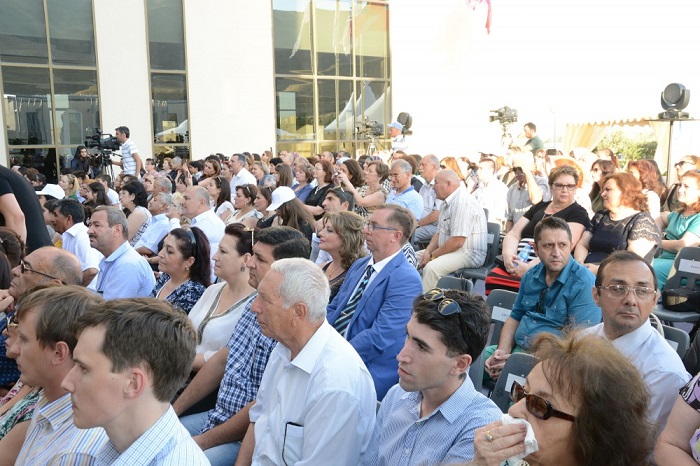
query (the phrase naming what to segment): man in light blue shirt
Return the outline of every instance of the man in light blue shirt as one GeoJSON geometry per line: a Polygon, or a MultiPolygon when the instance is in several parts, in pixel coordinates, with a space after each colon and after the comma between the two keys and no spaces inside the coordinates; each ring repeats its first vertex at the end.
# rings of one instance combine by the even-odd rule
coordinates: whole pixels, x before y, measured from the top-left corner
{"type": "Polygon", "coordinates": [[[494,403],[476,390],[467,375],[470,364],[478,357],[485,345],[490,323],[489,312],[482,298],[456,290],[432,289],[416,300],[411,318],[406,327],[406,341],[397,358],[399,362],[399,384],[391,388],[382,403],[368,448],[361,464],[367,466],[421,465],[454,464],[469,461],[474,457],[474,430],[501,418],[501,412],[494,403]]]}
{"type": "Polygon", "coordinates": [[[145,297],[149,296],[155,285],[155,278],[151,268],[145,259],[137,253],[127,240],[128,236],[128,230],[127,219],[123,212],[111,206],[99,206],[91,217],[91,224],[88,231],[91,246],[101,252],[105,257],[100,264],[95,291],[107,299],[145,297]]]}
{"type": "Polygon", "coordinates": [[[422,217],[424,205],[422,196],[411,186],[411,181],[413,173],[411,165],[407,162],[403,160],[397,160],[391,164],[389,175],[393,189],[389,194],[386,201],[387,204],[396,204],[405,207],[411,211],[416,221],[422,217]]]}
{"type": "Polygon", "coordinates": [[[185,314],[174,309],[165,302],[150,298],[135,299],[118,299],[93,307],[78,320],[74,327],[78,338],[73,357],[75,365],[63,380],[62,387],[70,392],[75,425],[82,429],[104,428],[109,439],[97,455],[98,464],[120,465],[187,466],[210,465],[209,461],[181,423],[170,405],[170,401],[187,379],[195,354],[198,333],[185,314]]]}
{"type": "Polygon", "coordinates": [[[148,209],[152,216],[150,224],[139,240],[133,247],[139,254],[147,256],[153,256],[158,254],[159,250],[158,245],[169,232],[170,228],[169,220],[167,214],[170,208],[173,196],[169,193],[155,193],[148,204],[148,209]]]}

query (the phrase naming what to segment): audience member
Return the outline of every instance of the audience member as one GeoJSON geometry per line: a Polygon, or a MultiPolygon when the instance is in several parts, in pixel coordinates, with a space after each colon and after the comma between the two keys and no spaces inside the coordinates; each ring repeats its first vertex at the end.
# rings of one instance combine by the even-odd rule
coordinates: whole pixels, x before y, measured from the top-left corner
{"type": "MultiPolygon", "coordinates": [[[[649,403],[649,395],[638,372],[632,363],[603,339],[574,333],[562,341],[550,334],[541,334],[532,347],[540,361],[527,376],[525,386],[517,382],[512,385],[511,396],[515,404],[508,409],[511,417],[529,421],[538,444],[538,450],[524,457],[526,464],[554,465],[648,465],[653,443],[653,434],[646,416],[649,403]]],[[[502,421],[497,421],[477,430],[474,443],[475,457],[469,466],[487,466],[496,465],[517,454],[522,455],[525,450],[526,425],[519,423],[503,425],[502,421]]]]}
{"type": "Polygon", "coordinates": [[[79,194],[80,187],[79,180],[71,173],[61,173],[58,184],[64,192],[64,197],[71,198],[82,202],[82,199],[80,199],[79,194]]]}
{"type": "Polygon", "coordinates": [[[62,387],[70,392],[73,406],[73,419],[76,426],[82,429],[104,428],[108,439],[97,455],[98,464],[129,464],[160,465],[164,464],[209,465],[208,460],[179,421],[169,402],[187,377],[193,358],[197,338],[195,330],[184,315],[167,306],[150,299],[123,299],[95,306],[79,317],[74,329],[78,339],[74,353],[75,364],[63,380],[62,387]]]}
{"type": "MultiPolygon", "coordinates": [[[[43,393],[39,401],[15,464],[28,465],[53,464],[94,464],[99,450],[106,440],[105,432],[102,428],[81,430],[74,423],[71,396],[60,384],[75,364],[72,355],[77,341],[72,326],[90,307],[104,302],[101,297],[82,287],[70,285],[51,287],[31,293],[20,301],[17,311],[18,332],[20,336],[11,348],[21,369],[21,379],[26,385],[43,387],[43,393]]],[[[108,404],[115,402],[110,398],[108,404]]]]}
{"type": "Polygon", "coordinates": [[[510,186],[507,194],[506,231],[507,233],[532,206],[544,201],[549,201],[551,197],[547,178],[535,174],[535,168],[533,158],[528,154],[519,153],[513,157],[512,170],[515,175],[515,182],[510,186]]]}
{"type": "Polygon", "coordinates": [[[265,186],[259,189],[253,204],[256,211],[262,216],[257,221],[256,225],[259,230],[273,226],[279,225],[275,211],[269,211],[268,208],[272,202],[272,192],[274,188],[265,186]]]}
{"type": "Polygon", "coordinates": [[[292,188],[295,180],[293,174],[291,166],[285,163],[275,165],[275,174],[277,181],[277,186],[279,187],[283,186],[292,188]]]}
{"type": "Polygon", "coordinates": [[[93,208],[98,206],[103,205],[107,206],[112,204],[108,198],[106,191],[103,185],[100,182],[94,181],[87,185],[86,197],[86,202],[83,204],[86,205],[89,201],[93,208]]]}
{"type": "Polygon", "coordinates": [[[591,200],[591,208],[594,213],[604,209],[604,205],[602,196],[603,184],[604,179],[615,172],[615,166],[611,161],[602,159],[597,159],[591,167],[591,175],[593,183],[589,196],[591,200]]]}
{"type": "Polygon", "coordinates": [[[272,202],[267,209],[269,211],[275,211],[280,225],[288,226],[301,231],[311,244],[315,221],[309,212],[304,208],[304,204],[296,197],[293,190],[286,186],[280,186],[272,192],[272,202]]]}
{"type": "Polygon", "coordinates": [[[600,263],[593,292],[593,297],[602,310],[603,322],[588,330],[591,333],[607,339],[638,368],[651,395],[651,401],[649,405],[649,420],[657,427],[657,434],[661,432],[671,411],[678,392],[690,379],[678,354],[667,342],[649,323],[649,315],[653,310],[659,295],[654,269],[638,255],[627,251],[616,251],[600,263]]]}
{"type": "Polygon", "coordinates": [[[626,168],[627,172],[633,175],[642,185],[642,192],[646,195],[650,214],[653,219],[658,219],[660,213],[661,199],[666,197],[667,191],[663,181],[657,171],[657,167],[651,161],[644,159],[633,160],[628,163],[626,168]]]}
{"type": "Polygon", "coordinates": [[[506,362],[512,352],[530,351],[533,340],[538,334],[544,332],[560,335],[566,327],[595,325],[601,321],[601,311],[593,300],[590,291],[594,285],[595,276],[571,258],[572,234],[568,224],[560,217],[547,217],[539,222],[534,231],[534,250],[540,261],[537,265],[525,273],[519,292],[511,312],[503,326],[497,346],[488,346],[485,351],[486,359],[485,366],[486,374],[496,380],[506,362]]]}
{"type": "Polygon", "coordinates": [[[105,188],[110,205],[117,207],[119,207],[119,195],[113,188],[111,175],[103,174],[97,177],[96,181],[101,183],[105,188]]]}
{"type": "Polygon", "coordinates": [[[96,209],[91,218],[91,224],[88,231],[91,246],[100,252],[105,258],[100,262],[95,291],[108,300],[119,298],[142,297],[149,297],[156,282],[152,271],[146,259],[139,255],[128,242],[128,229],[127,220],[123,212],[113,207],[100,206],[96,209]]]}
{"type": "Polygon", "coordinates": [[[676,397],[675,403],[668,419],[666,426],[658,440],[654,454],[655,464],[659,466],[697,465],[700,460],[700,454],[698,442],[700,435],[700,414],[699,410],[700,388],[699,380],[700,374],[698,374],[685,385],[680,391],[680,395],[676,397]]]}
{"type": "Polygon", "coordinates": [[[88,227],[84,224],[85,218],[83,206],[73,199],[68,198],[57,201],[53,213],[53,225],[56,232],[62,236],[62,249],[69,251],[73,254],[80,260],[82,272],[82,286],[87,286],[93,283],[99,270],[99,265],[103,257],[98,251],[90,246],[90,240],[88,236],[88,227]]]}
{"type": "Polygon", "coordinates": [[[209,182],[206,187],[210,196],[216,214],[222,221],[226,222],[229,217],[234,213],[235,209],[230,201],[231,195],[230,183],[221,176],[216,176],[208,179],[209,182]]]}
{"type": "Polygon", "coordinates": [[[352,193],[355,203],[354,211],[364,218],[368,219],[372,212],[376,211],[376,207],[385,203],[390,191],[384,184],[388,181],[389,171],[389,167],[380,160],[375,161],[371,161],[365,169],[365,185],[357,189],[348,181],[341,177],[342,184],[346,190],[352,193]]]}
{"type": "Polygon", "coordinates": [[[478,178],[479,182],[477,187],[473,194],[484,209],[488,212],[487,221],[505,225],[506,217],[508,187],[496,177],[497,168],[497,164],[493,157],[484,157],[479,162],[478,178]]]}
{"type": "Polygon", "coordinates": [[[303,203],[305,202],[314,187],[312,182],[314,181],[313,170],[309,162],[304,157],[300,157],[296,162],[294,172],[295,183],[294,190],[296,197],[303,203]]]}
{"type": "Polygon", "coordinates": [[[313,215],[316,220],[320,219],[323,214],[322,204],[325,198],[327,192],[332,186],[333,167],[327,160],[320,160],[315,165],[315,170],[314,175],[317,185],[310,193],[305,202],[308,211],[313,215]]]}
{"type": "MultiPolygon", "coordinates": [[[[254,162],[251,166],[250,172],[254,177],[256,181],[252,183],[245,183],[248,184],[253,184],[259,187],[263,185],[263,177],[269,174],[269,170],[264,162],[254,162]]],[[[240,186],[239,184],[235,186],[240,186]]]]}
{"type": "Polygon", "coordinates": [[[148,209],[151,215],[150,223],[133,248],[141,255],[149,257],[156,255],[158,253],[160,243],[170,230],[169,220],[167,216],[172,204],[172,195],[169,193],[156,193],[151,199],[148,204],[148,209]]]}
{"type": "Polygon", "coordinates": [[[251,308],[265,335],[280,342],[270,355],[255,401],[249,412],[251,423],[238,456],[237,465],[264,464],[322,464],[329,461],[338,465],[357,465],[367,446],[375,420],[376,396],[370,374],[356,351],[326,322],[326,307],[329,295],[328,280],[316,265],[305,259],[285,259],[275,262],[258,286],[259,292],[251,308]],[[301,370],[288,370],[296,366],[301,370]]]}
{"type": "Polygon", "coordinates": [[[475,389],[467,374],[470,365],[478,358],[486,343],[490,322],[489,310],[481,297],[454,290],[433,289],[414,301],[412,317],[406,327],[406,341],[397,358],[399,362],[399,383],[392,388],[382,402],[369,446],[362,462],[363,465],[429,464],[452,464],[473,458],[475,429],[500,419],[502,414],[495,404],[475,389]]]}
{"type": "MultiPolygon", "coordinates": [[[[242,440],[250,423],[248,412],[254,401],[270,354],[277,342],[263,335],[255,314],[251,311],[252,297],[246,304],[243,312],[227,345],[215,354],[207,361],[173,405],[179,415],[214,391],[219,389],[215,408],[209,411],[182,417],[181,421],[214,466],[231,464],[236,458],[242,440]]],[[[301,233],[289,227],[275,227],[260,231],[253,247],[253,254],[247,262],[249,270],[249,284],[255,289],[276,260],[292,257],[308,257],[310,247],[301,233]]]]}
{"type": "Polygon", "coordinates": [[[392,186],[392,190],[387,197],[386,203],[399,205],[408,209],[416,220],[421,217],[423,210],[423,199],[415,190],[411,184],[411,179],[413,174],[411,165],[404,160],[397,160],[391,164],[390,175],[392,186]]]}
{"type": "Polygon", "coordinates": [[[398,205],[386,204],[381,206],[373,213],[365,227],[365,237],[370,256],[356,260],[348,270],[345,280],[335,298],[328,307],[328,321],[353,345],[365,362],[373,378],[378,399],[382,399],[389,388],[398,381],[396,357],[402,346],[406,324],[410,318],[413,299],[421,293],[421,280],[417,272],[402,253],[402,247],[413,231],[414,220],[411,212],[398,205]]]}
{"type": "Polygon", "coordinates": [[[462,268],[473,268],[482,266],[486,258],[486,252],[488,247],[486,217],[483,210],[474,197],[469,195],[466,188],[454,171],[447,169],[436,173],[434,187],[436,198],[443,201],[439,214],[438,229],[424,250],[417,253],[419,268],[423,269],[423,292],[435,288],[439,278],[462,268]]]}
{"type": "MultiPolygon", "coordinates": [[[[225,224],[216,214],[209,204],[209,194],[206,189],[196,186],[191,186],[183,195],[183,209],[184,215],[190,219],[190,226],[196,226],[203,231],[209,241],[211,256],[216,253],[220,241],[224,234],[225,224]]],[[[214,277],[212,268],[212,281],[214,277]]]]}
{"type": "MultiPolygon", "coordinates": [[[[366,256],[365,242],[363,232],[364,219],[353,212],[343,211],[327,213],[320,222],[322,222],[322,227],[318,232],[319,248],[329,256],[330,260],[320,265],[329,282],[330,290],[329,303],[334,299],[347,275],[347,271],[357,259],[366,256]]],[[[332,196],[330,191],[326,201],[332,196]]]]}
{"type": "Polygon", "coordinates": [[[127,217],[129,233],[129,242],[132,246],[136,244],[149,226],[152,216],[148,209],[148,197],[143,184],[137,181],[132,181],[123,185],[120,191],[120,203],[127,217]]]}
{"type": "Polygon", "coordinates": [[[258,221],[263,218],[263,214],[256,209],[255,202],[258,195],[258,189],[255,184],[245,184],[236,186],[233,201],[234,212],[226,221],[227,224],[233,224],[240,223],[250,228],[255,227],[258,221]]]}
{"type": "Polygon", "coordinates": [[[435,181],[435,177],[440,167],[440,163],[435,155],[429,154],[422,158],[419,167],[419,172],[425,181],[419,192],[423,200],[423,210],[421,215],[418,220],[416,230],[412,238],[412,243],[415,249],[421,244],[430,242],[438,227],[438,220],[441,206],[443,201],[437,198],[434,187],[435,181]]]}
{"type": "Polygon", "coordinates": [[[211,272],[209,244],[207,238],[199,228],[195,227],[191,229],[175,228],[164,238],[163,246],[158,254],[158,263],[161,274],[150,295],[154,298],[168,302],[175,308],[181,310],[188,314],[192,308],[202,295],[211,282],[210,276],[211,272]]]}
{"type": "MultiPolygon", "coordinates": [[[[690,170],[700,170],[700,156],[689,155],[684,157],[674,165],[677,177],[679,181],[683,174],[690,170]]],[[[661,199],[662,203],[661,211],[664,212],[674,211],[681,207],[678,198],[678,191],[679,183],[675,183],[669,188],[665,199],[661,199]]],[[[669,168],[669,180],[670,182],[670,166],[669,168]]]]}

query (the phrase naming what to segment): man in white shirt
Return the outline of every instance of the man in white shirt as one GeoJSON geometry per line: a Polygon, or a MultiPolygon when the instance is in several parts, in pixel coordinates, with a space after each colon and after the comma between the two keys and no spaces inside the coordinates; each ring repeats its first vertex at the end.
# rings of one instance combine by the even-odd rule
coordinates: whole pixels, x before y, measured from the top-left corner
{"type": "Polygon", "coordinates": [[[129,127],[121,126],[115,129],[115,137],[121,146],[120,148],[122,157],[121,160],[113,160],[113,164],[122,167],[124,173],[138,177],[140,177],[140,175],[143,164],[139,155],[138,150],[133,142],[129,139],[130,135],[129,127]]]}
{"type": "Polygon", "coordinates": [[[251,423],[238,455],[236,465],[326,464],[356,466],[367,447],[375,421],[376,395],[370,374],[356,351],[326,320],[326,307],[330,292],[327,279],[318,266],[305,259],[283,259],[273,263],[270,269],[258,286],[258,296],[252,306],[263,333],[279,342],[272,352],[263,376],[255,404],[249,411],[251,423]]]}
{"type": "Polygon", "coordinates": [[[159,251],[158,246],[161,240],[167,235],[170,230],[169,220],[167,214],[170,208],[173,196],[169,193],[156,193],[151,199],[148,204],[148,209],[152,216],[148,227],[134,247],[139,254],[150,257],[156,255],[159,251]]]}
{"type": "MultiPolygon", "coordinates": [[[[197,186],[192,186],[187,189],[183,195],[183,215],[191,220],[190,225],[192,227],[196,226],[204,232],[210,244],[210,257],[214,256],[218,250],[219,244],[224,235],[225,223],[219,218],[211,207],[209,193],[205,188],[197,186]]],[[[213,271],[214,263],[212,259],[211,263],[212,269],[212,282],[215,278],[213,271]]]]}
{"type": "Polygon", "coordinates": [[[479,169],[478,173],[479,183],[477,188],[472,194],[488,212],[488,221],[504,225],[506,216],[508,187],[496,177],[497,169],[495,160],[487,157],[479,160],[479,169]]]}
{"type": "Polygon", "coordinates": [[[236,153],[232,156],[229,163],[233,176],[230,183],[231,185],[231,192],[235,193],[236,187],[247,184],[252,184],[257,186],[257,181],[252,173],[251,173],[245,168],[246,160],[245,155],[236,153]]]}
{"type": "Polygon", "coordinates": [[[62,240],[62,249],[66,250],[72,253],[80,260],[83,277],[82,282],[82,286],[88,286],[94,281],[99,270],[99,264],[103,257],[101,253],[90,246],[90,241],[87,233],[88,227],[84,225],[85,216],[83,206],[76,200],[66,198],[58,201],[52,213],[53,217],[52,223],[54,228],[57,233],[61,234],[62,240]]]}
{"type": "Polygon", "coordinates": [[[434,187],[435,177],[440,168],[440,163],[435,155],[429,154],[422,158],[419,167],[419,173],[425,181],[419,192],[423,200],[423,212],[421,216],[418,220],[417,227],[412,239],[412,244],[417,250],[419,243],[428,243],[437,230],[437,223],[441,206],[443,201],[436,198],[434,187]]]}
{"type": "Polygon", "coordinates": [[[102,174],[97,177],[96,181],[100,182],[104,186],[106,193],[111,205],[120,208],[119,194],[112,188],[112,180],[110,175],[106,174],[102,174]]]}
{"type": "Polygon", "coordinates": [[[399,151],[407,152],[408,146],[404,136],[402,135],[403,129],[403,125],[397,121],[395,121],[388,126],[389,130],[389,134],[391,138],[391,152],[393,153],[399,151]]]}
{"type": "Polygon", "coordinates": [[[593,298],[602,310],[603,323],[586,330],[609,340],[616,348],[630,359],[639,370],[651,394],[651,400],[648,413],[649,419],[657,428],[657,436],[663,429],[679,391],[690,379],[679,356],[668,343],[649,323],[649,317],[659,296],[654,269],[638,255],[627,251],[616,251],[605,259],[599,266],[593,291],[593,298]]]}

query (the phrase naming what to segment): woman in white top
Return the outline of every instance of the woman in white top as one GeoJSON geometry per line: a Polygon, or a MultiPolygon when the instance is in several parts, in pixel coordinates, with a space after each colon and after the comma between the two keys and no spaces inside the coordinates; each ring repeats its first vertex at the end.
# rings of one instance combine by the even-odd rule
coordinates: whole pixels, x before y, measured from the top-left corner
{"type": "Polygon", "coordinates": [[[231,202],[231,195],[230,182],[221,176],[219,175],[207,179],[200,183],[209,193],[211,202],[217,215],[224,222],[234,213],[235,209],[231,202]]]}
{"type": "Polygon", "coordinates": [[[256,197],[258,193],[258,188],[252,184],[237,185],[233,200],[233,207],[237,210],[227,219],[226,223],[230,224],[241,223],[251,228],[254,227],[262,216],[255,208],[254,203],[256,197]]]}
{"type": "Polygon", "coordinates": [[[255,232],[239,223],[227,226],[217,252],[213,257],[215,275],[223,281],[209,287],[190,311],[189,317],[199,334],[199,343],[196,349],[196,355],[192,370],[197,372],[210,357],[227,344],[247,304],[255,296],[255,289],[248,284],[249,275],[246,264],[251,255],[255,232]]]}
{"type": "Polygon", "coordinates": [[[132,246],[138,242],[141,236],[145,231],[150,223],[152,215],[147,208],[147,194],[143,185],[137,181],[131,181],[122,186],[120,193],[120,200],[122,208],[129,212],[127,216],[128,230],[128,238],[129,242],[132,246]]]}

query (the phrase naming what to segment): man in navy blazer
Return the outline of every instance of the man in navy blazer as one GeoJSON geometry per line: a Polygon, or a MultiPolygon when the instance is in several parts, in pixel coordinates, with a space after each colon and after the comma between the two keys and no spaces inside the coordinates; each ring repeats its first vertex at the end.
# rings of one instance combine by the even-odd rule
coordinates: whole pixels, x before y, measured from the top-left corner
{"type": "Polygon", "coordinates": [[[401,251],[403,244],[410,239],[415,221],[411,212],[402,206],[385,204],[378,207],[365,226],[365,238],[371,255],[356,261],[350,268],[340,290],[327,309],[327,319],[351,344],[360,355],[372,376],[379,401],[383,398],[388,389],[398,382],[398,363],[396,358],[402,347],[405,337],[405,327],[411,316],[413,300],[423,292],[420,276],[401,251]]]}

